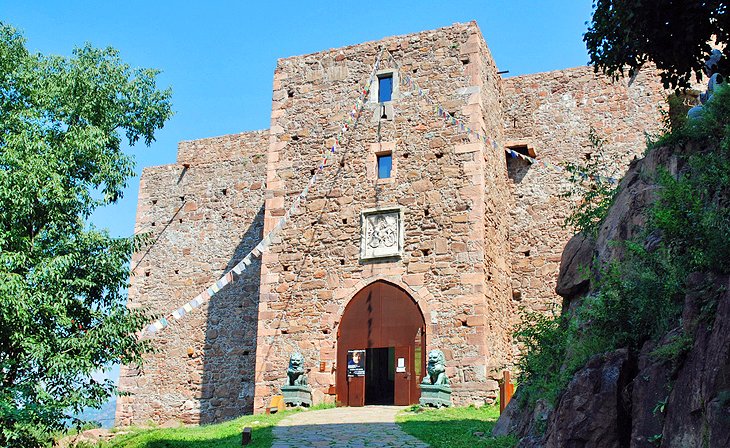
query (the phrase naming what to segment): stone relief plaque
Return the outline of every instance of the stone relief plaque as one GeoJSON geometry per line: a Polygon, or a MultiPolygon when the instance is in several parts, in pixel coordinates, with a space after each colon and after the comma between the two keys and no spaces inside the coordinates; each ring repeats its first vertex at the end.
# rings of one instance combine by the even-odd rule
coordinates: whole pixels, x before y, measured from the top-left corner
{"type": "Polygon", "coordinates": [[[361,220],[362,224],[361,229],[361,259],[368,259],[400,256],[402,251],[403,243],[403,227],[402,212],[400,208],[389,208],[363,211],[361,220]]]}

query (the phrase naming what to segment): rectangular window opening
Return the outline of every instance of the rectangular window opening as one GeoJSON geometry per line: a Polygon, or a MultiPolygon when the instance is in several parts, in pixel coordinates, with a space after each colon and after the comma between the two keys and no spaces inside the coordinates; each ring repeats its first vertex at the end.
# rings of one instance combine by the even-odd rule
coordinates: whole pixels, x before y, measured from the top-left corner
{"type": "Polygon", "coordinates": [[[381,75],[378,78],[378,102],[381,103],[391,101],[392,97],[393,85],[393,73],[381,75]]]}
{"type": "Polygon", "coordinates": [[[392,162],[392,153],[383,154],[377,155],[378,179],[391,178],[392,162]]]}
{"type": "Polygon", "coordinates": [[[519,156],[527,156],[535,159],[535,150],[527,145],[508,145],[505,152],[507,171],[508,176],[513,183],[518,184],[522,182],[522,180],[530,168],[531,162],[519,156]]]}
{"type": "Polygon", "coordinates": [[[508,158],[513,157],[515,157],[510,153],[510,149],[511,150],[515,152],[526,156],[534,157],[534,155],[530,154],[530,152],[527,145],[520,145],[518,146],[513,146],[507,147],[506,155],[508,158]]]}

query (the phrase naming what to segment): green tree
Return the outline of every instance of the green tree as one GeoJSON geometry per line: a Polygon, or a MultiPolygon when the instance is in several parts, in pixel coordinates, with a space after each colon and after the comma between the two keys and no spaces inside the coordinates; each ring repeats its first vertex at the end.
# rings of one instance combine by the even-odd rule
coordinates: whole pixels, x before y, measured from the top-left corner
{"type": "Polygon", "coordinates": [[[88,45],[75,50],[70,58],[29,53],[22,36],[10,26],[0,23],[0,446],[42,446],[51,431],[62,428],[68,416],[78,413],[85,406],[100,406],[115,390],[111,381],[99,382],[90,377],[93,371],[116,362],[137,363],[150,346],[134,335],[149,319],[144,312],[125,308],[125,293],[129,272],[129,258],[136,243],[133,238],[111,238],[108,233],[87,224],[88,217],[98,207],[116,203],[133,171],[134,160],[120,149],[123,134],[131,146],[141,139],[148,145],[154,140],[154,133],[171,116],[170,91],[156,88],[156,70],[129,68],[113,48],[95,49],[88,45]]]}
{"type": "MultiPolygon", "coordinates": [[[[688,87],[693,75],[700,76],[704,63],[712,49],[709,43],[713,36],[717,43],[723,45],[730,43],[730,20],[728,16],[728,2],[724,0],[593,0],[594,12],[589,29],[584,36],[592,64],[599,70],[616,79],[627,73],[632,77],[645,62],[653,62],[661,72],[662,81],[667,88],[688,87]]],[[[720,73],[729,73],[730,61],[725,57],[718,66],[720,73]]]]}

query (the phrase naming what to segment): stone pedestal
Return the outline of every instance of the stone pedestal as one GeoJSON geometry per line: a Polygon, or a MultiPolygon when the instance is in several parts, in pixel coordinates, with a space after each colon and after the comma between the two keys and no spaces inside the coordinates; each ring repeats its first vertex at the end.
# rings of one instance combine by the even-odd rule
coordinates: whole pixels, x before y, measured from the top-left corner
{"type": "Polygon", "coordinates": [[[420,384],[421,394],[419,404],[423,406],[430,406],[438,408],[443,407],[451,407],[451,388],[447,385],[438,385],[420,384]]]}
{"type": "Polygon", "coordinates": [[[287,406],[298,406],[311,407],[312,401],[311,387],[304,385],[302,386],[282,386],[281,389],[284,401],[287,406]]]}

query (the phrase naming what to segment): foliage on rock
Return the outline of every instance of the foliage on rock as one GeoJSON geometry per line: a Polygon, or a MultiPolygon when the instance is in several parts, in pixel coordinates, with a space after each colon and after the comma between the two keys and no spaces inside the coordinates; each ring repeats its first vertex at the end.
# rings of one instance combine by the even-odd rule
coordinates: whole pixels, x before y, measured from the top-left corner
{"type": "MultiPolygon", "coordinates": [[[[730,88],[722,88],[707,106],[701,118],[689,121],[661,140],[679,148],[679,170],[673,176],[669,171],[660,169],[655,180],[657,187],[656,200],[647,211],[646,226],[635,239],[611,243],[623,246],[623,257],[607,264],[591,266],[591,291],[574,309],[564,310],[561,316],[548,317],[532,314],[525,317],[515,336],[524,349],[519,360],[521,398],[531,403],[541,399],[554,403],[563,391],[572,377],[592,356],[625,347],[635,356],[647,340],[658,341],[672,331],[678,332],[665,347],[658,347],[656,355],[671,361],[679,358],[692,346],[692,335],[682,332],[681,319],[689,275],[694,272],[706,272],[721,275],[730,273],[730,249],[726,242],[730,225],[730,88]]],[[[704,315],[708,322],[715,317],[704,315]]]]}
{"type": "Polygon", "coordinates": [[[154,139],[154,134],[171,115],[170,91],[156,89],[156,70],[133,70],[121,61],[115,49],[77,48],[69,58],[28,53],[23,37],[12,27],[0,23],[0,446],[40,446],[52,431],[63,427],[67,418],[87,406],[100,406],[115,389],[112,381],[95,381],[91,373],[114,362],[137,363],[149,346],[134,335],[149,319],[142,311],[126,309],[124,293],[129,273],[128,260],[138,239],[114,237],[86,223],[94,209],[117,201],[134,169],[133,158],[120,150],[122,132],[131,145],[142,139],[148,146],[154,139]]]}
{"type": "Polygon", "coordinates": [[[582,232],[595,239],[602,219],[606,214],[611,205],[616,194],[616,185],[608,181],[606,177],[599,173],[605,162],[602,156],[606,141],[599,136],[594,129],[590,129],[588,137],[592,148],[591,153],[596,155],[583,164],[567,163],[565,167],[570,174],[571,188],[562,196],[572,198],[579,198],[578,202],[573,205],[570,215],[566,218],[564,225],[572,228],[577,232],[582,232]]]}

